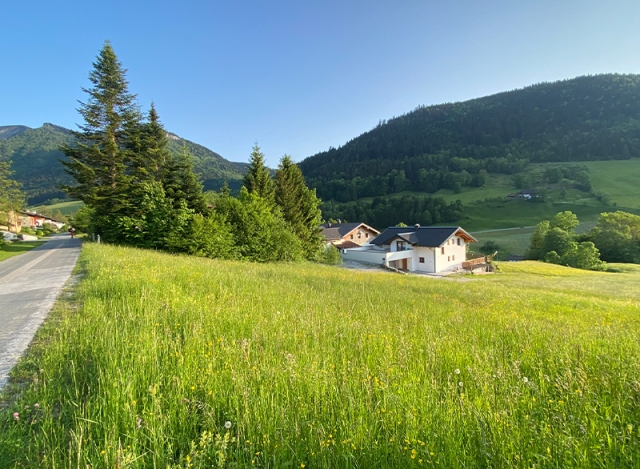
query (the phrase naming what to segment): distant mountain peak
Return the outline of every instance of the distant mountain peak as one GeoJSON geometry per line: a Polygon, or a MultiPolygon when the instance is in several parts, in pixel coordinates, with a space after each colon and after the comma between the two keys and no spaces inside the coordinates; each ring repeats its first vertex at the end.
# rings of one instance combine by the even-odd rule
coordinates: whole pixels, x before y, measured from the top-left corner
{"type": "Polygon", "coordinates": [[[4,140],[12,137],[16,135],[20,135],[31,128],[26,126],[20,125],[11,125],[9,126],[0,126],[0,140],[4,140]]]}

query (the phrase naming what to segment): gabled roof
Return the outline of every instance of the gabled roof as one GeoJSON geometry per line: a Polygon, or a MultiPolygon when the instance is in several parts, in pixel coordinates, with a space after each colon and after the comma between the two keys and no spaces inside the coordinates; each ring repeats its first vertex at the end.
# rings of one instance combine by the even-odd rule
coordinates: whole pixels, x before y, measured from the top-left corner
{"type": "Polygon", "coordinates": [[[361,226],[366,229],[374,233],[379,234],[379,232],[373,228],[363,223],[350,223],[330,224],[328,223],[320,225],[321,233],[327,241],[332,241],[341,239],[356,229],[361,226]]]}
{"type": "Polygon", "coordinates": [[[413,245],[427,247],[439,247],[448,239],[454,235],[460,236],[467,242],[477,242],[477,240],[458,225],[457,227],[417,227],[413,228],[405,227],[390,227],[369,243],[379,245],[389,244],[395,239],[401,239],[413,245]]]}

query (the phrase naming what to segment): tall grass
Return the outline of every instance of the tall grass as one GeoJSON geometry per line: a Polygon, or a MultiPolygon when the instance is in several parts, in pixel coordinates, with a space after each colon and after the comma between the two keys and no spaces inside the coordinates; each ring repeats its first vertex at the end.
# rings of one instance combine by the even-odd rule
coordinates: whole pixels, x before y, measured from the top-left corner
{"type": "Polygon", "coordinates": [[[638,270],[616,274],[576,272],[562,267],[527,263],[504,266],[502,275],[453,281],[346,270],[314,265],[262,265],[188,258],[109,246],[85,245],[80,261],[86,273],[70,303],[62,303],[41,332],[29,356],[16,368],[16,381],[25,381],[0,415],[0,467],[273,467],[631,467],[640,465],[640,366],[638,270]]]}

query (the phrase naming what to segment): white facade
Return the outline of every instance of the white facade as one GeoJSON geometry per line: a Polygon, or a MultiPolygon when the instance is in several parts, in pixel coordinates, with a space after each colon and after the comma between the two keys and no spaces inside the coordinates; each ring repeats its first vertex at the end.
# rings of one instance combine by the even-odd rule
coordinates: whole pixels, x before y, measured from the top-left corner
{"type": "Polygon", "coordinates": [[[455,270],[462,267],[462,263],[466,260],[466,241],[461,237],[454,234],[437,247],[413,246],[404,240],[396,238],[392,239],[389,244],[380,246],[370,245],[365,245],[361,247],[341,250],[342,259],[383,265],[412,272],[436,273],[455,270]]]}

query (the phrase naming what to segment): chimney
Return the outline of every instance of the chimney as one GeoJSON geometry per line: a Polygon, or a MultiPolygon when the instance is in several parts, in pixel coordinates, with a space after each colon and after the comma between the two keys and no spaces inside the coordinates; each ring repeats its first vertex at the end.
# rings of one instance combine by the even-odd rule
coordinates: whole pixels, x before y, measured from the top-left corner
{"type": "Polygon", "coordinates": [[[332,223],[330,222],[327,223],[328,228],[331,228],[332,227],[332,223]]]}

